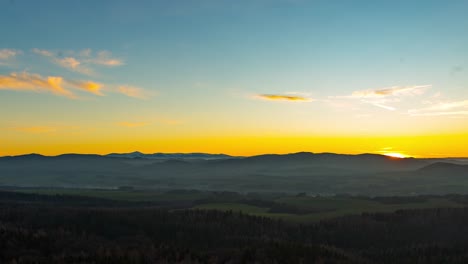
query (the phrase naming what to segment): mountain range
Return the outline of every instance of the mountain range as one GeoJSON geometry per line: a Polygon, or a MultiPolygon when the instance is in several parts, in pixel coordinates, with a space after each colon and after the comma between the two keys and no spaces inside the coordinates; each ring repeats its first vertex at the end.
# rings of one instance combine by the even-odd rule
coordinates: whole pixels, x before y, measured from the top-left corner
{"type": "Polygon", "coordinates": [[[224,154],[219,154],[197,153],[161,153],[145,154],[138,151],[128,153],[113,153],[105,155],[109,157],[130,158],[153,159],[202,159],[206,160],[211,159],[220,159],[233,158],[235,157],[224,154]]]}
{"type": "Polygon", "coordinates": [[[450,193],[464,193],[468,191],[468,166],[465,159],[437,159],[395,158],[374,154],[347,155],[343,154],[302,152],[282,155],[272,154],[244,157],[234,157],[222,154],[190,153],[163,153],[145,154],[137,152],[119,154],[115,153],[106,155],[82,154],[66,154],[55,156],[46,156],[35,154],[0,157],[0,186],[87,188],[117,188],[121,186],[131,186],[138,189],[183,189],[228,190],[243,192],[306,192],[316,194],[333,194],[342,193],[380,195],[386,194],[397,195],[405,195],[419,193],[435,194],[450,193]]]}

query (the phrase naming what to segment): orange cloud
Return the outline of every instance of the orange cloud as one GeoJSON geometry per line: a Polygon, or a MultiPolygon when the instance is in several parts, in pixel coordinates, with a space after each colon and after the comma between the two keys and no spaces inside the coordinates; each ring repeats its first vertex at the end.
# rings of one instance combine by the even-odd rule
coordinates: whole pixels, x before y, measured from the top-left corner
{"type": "Polygon", "coordinates": [[[132,97],[140,99],[147,99],[150,95],[150,93],[142,88],[130,86],[120,86],[117,91],[122,94],[132,97]]]}
{"type": "Polygon", "coordinates": [[[64,58],[53,58],[53,62],[62,67],[70,70],[73,71],[88,75],[92,75],[94,73],[93,70],[85,66],[77,59],[73,57],[66,57],[64,58]]]}
{"type": "Polygon", "coordinates": [[[127,96],[142,99],[147,99],[151,94],[151,93],[141,88],[129,86],[122,86],[114,88],[110,87],[110,88],[100,83],[92,81],[71,80],[67,80],[59,76],[52,76],[44,77],[40,75],[24,72],[22,73],[12,73],[8,75],[0,75],[0,90],[26,91],[41,92],[48,92],[56,95],[63,96],[73,99],[78,99],[78,96],[73,91],[73,89],[88,92],[100,96],[104,96],[103,90],[110,92],[119,93],[123,94],[127,96]]]}
{"type": "Polygon", "coordinates": [[[91,81],[67,81],[67,82],[76,87],[80,89],[91,93],[96,95],[103,96],[105,95],[101,92],[103,85],[99,83],[91,81]]]}
{"type": "Polygon", "coordinates": [[[62,59],[57,59],[57,63],[62,66],[66,68],[73,69],[71,70],[76,70],[79,66],[81,63],[76,59],[72,57],[66,57],[62,59]]]}
{"type": "Polygon", "coordinates": [[[290,95],[270,94],[258,94],[260,95],[255,95],[255,98],[266,100],[279,101],[287,101],[300,102],[311,101],[311,98],[306,97],[297,95],[290,95]]]}
{"type": "Polygon", "coordinates": [[[0,75],[0,89],[7,90],[27,91],[44,92],[49,92],[58,95],[63,96],[74,99],[76,96],[74,93],[68,90],[63,87],[63,78],[55,76],[42,77],[41,75],[35,74],[31,74],[24,72],[19,74],[17,73],[12,73],[9,75],[0,75]]]}
{"type": "Polygon", "coordinates": [[[94,57],[92,49],[86,49],[79,52],[70,51],[65,53],[69,56],[63,58],[54,52],[53,51],[45,50],[35,48],[31,51],[39,55],[50,58],[52,62],[66,69],[84,74],[91,75],[95,72],[89,67],[92,65],[100,65],[112,67],[119,66],[124,64],[122,60],[112,57],[112,54],[108,51],[99,51],[94,57]]]}

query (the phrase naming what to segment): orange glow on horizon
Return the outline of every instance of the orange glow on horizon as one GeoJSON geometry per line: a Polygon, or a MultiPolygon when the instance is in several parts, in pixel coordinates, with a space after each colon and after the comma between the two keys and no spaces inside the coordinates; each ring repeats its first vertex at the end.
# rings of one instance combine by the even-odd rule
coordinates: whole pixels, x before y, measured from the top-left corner
{"type": "Polygon", "coordinates": [[[384,153],[383,155],[395,158],[399,158],[401,159],[410,157],[410,156],[405,154],[393,152],[389,152],[391,153],[384,153]]]}
{"type": "Polygon", "coordinates": [[[435,158],[450,157],[468,157],[467,146],[459,142],[466,142],[468,136],[464,134],[456,135],[412,136],[400,137],[336,137],[305,136],[287,137],[271,136],[205,137],[191,138],[167,137],[136,137],[132,135],[120,136],[111,135],[104,137],[84,137],[78,134],[74,136],[65,136],[58,133],[49,136],[42,134],[28,134],[28,138],[24,137],[19,137],[14,140],[0,142],[3,146],[0,150],[0,156],[25,154],[30,153],[39,153],[45,155],[56,155],[66,153],[82,153],[105,154],[116,152],[123,153],[137,151],[148,153],[164,152],[169,153],[187,153],[191,152],[222,153],[237,156],[248,156],[271,153],[284,154],[304,151],[317,153],[328,152],[348,154],[374,153],[397,157],[435,158]],[[393,146],[390,150],[388,146],[393,146]]]}

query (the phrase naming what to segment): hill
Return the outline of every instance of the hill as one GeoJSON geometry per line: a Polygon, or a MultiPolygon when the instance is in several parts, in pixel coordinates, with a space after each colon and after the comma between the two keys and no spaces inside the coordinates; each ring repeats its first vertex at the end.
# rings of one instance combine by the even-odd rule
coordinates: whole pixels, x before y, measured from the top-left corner
{"type": "Polygon", "coordinates": [[[138,158],[139,152],[130,157],[123,156],[67,154],[56,156],[44,156],[36,154],[0,158],[0,185],[44,187],[113,188],[121,186],[130,186],[141,189],[183,189],[220,190],[244,192],[277,192],[321,194],[327,195],[341,193],[376,195],[407,195],[415,193],[435,194],[452,193],[465,193],[468,188],[468,179],[460,179],[460,175],[467,175],[465,166],[454,164],[445,164],[445,159],[422,159],[408,158],[402,159],[373,154],[348,155],[331,153],[317,153],[301,152],[282,155],[272,154],[247,157],[227,157],[222,154],[205,154],[201,153],[181,154],[183,158],[175,158],[180,154],[150,154],[160,158],[138,158]]]}

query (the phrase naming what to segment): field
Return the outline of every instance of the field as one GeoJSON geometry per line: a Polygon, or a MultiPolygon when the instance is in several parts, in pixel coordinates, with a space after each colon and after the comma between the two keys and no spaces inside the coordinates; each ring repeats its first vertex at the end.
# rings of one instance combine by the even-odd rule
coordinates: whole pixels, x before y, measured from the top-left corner
{"type": "Polygon", "coordinates": [[[252,215],[278,218],[288,221],[305,223],[349,215],[358,215],[363,213],[386,212],[392,212],[405,209],[442,208],[464,207],[465,203],[459,201],[450,196],[384,197],[371,198],[367,197],[344,196],[316,197],[301,195],[292,196],[285,194],[240,194],[232,192],[211,192],[191,190],[176,190],[163,192],[136,190],[113,190],[91,189],[43,189],[23,188],[14,191],[52,195],[75,195],[138,202],[148,202],[163,203],[174,209],[184,209],[215,210],[241,212],[252,215]]]}
{"type": "Polygon", "coordinates": [[[280,213],[269,213],[269,208],[265,208],[253,206],[246,206],[242,204],[230,203],[213,203],[201,205],[194,207],[200,209],[210,209],[240,211],[253,215],[263,216],[283,219],[288,221],[299,222],[311,222],[338,217],[350,215],[358,215],[363,213],[384,212],[394,212],[398,210],[409,209],[461,207],[465,205],[450,200],[446,198],[431,198],[422,202],[398,204],[387,204],[376,201],[362,199],[346,198],[324,197],[284,197],[275,201],[294,206],[301,209],[314,210],[317,212],[302,214],[280,213]]]}
{"type": "Polygon", "coordinates": [[[21,188],[19,189],[14,189],[15,191],[51,195],[75,195],[111,199],[115,200],[134,201],[148,201],[152,202],[161,201],[176,201],[195,200],[208,198],[210,193],[194,191],[174,191],[162,192],[138,190],[110,190],[102,189],[71,189],[65,188],[61,189],[49,188],[21,188]]]}

